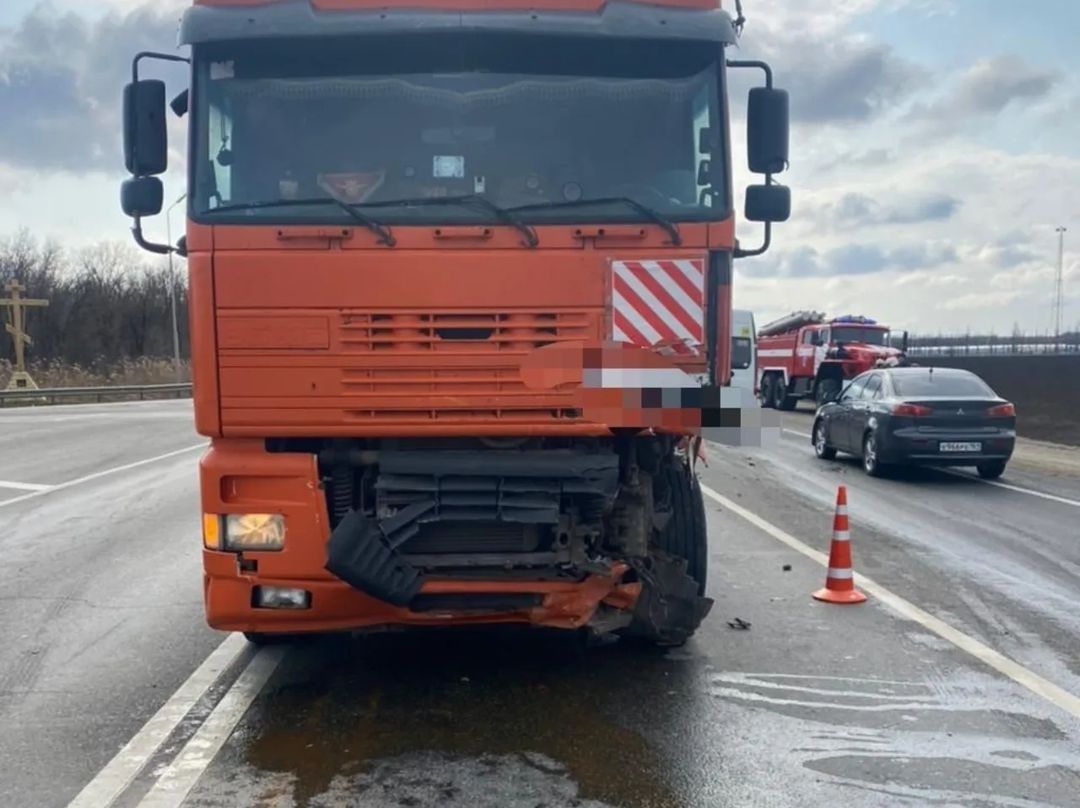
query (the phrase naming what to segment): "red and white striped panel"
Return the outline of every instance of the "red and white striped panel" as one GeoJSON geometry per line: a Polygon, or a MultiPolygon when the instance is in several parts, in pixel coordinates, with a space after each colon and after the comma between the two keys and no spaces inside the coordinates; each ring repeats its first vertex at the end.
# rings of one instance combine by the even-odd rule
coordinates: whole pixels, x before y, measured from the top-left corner
{"type": "Polygon", "coordinates": [[[673,352],[685,354],[701,353],[704,343],[705,261],[700,259],[612,261],[613,318],[613,339],[647,347],[669,347],[673,352]]]}

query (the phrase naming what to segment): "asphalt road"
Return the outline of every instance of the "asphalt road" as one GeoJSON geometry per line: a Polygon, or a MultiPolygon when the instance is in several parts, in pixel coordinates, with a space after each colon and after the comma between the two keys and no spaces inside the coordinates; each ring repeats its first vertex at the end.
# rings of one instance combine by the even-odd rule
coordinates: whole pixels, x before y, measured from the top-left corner
{"type": "Polygon", "coordinates": [[[854,461],[818,462],[808,447],[809,416],[789,414],[780,444],[769,448],[712,448],[701,478],[708,487],[713,613],[689,645],[659,654],[617,643],[585,651],[564,636],[512,631],[391,635],[359,640],[325,638],[285,650],[256,650],[203,627],[195,463],[199,452],[185,401],[0,411],[0,806],[65,806],[85,788],[83,805],[106,805],[101,795],[121,791],[117,806],[586,806],[681,806],[1078,805],[1080,771],[1080,479],[1027,466],[1006,472],[1002,487],[939,471],[912,471],[884,481],[865,478],[854,461]],[[826,552],[837,484],[848,485],[856,569],[870,578],[867,605],[831,607],[808,597],[825,576],[815,551],[826,552]]]}

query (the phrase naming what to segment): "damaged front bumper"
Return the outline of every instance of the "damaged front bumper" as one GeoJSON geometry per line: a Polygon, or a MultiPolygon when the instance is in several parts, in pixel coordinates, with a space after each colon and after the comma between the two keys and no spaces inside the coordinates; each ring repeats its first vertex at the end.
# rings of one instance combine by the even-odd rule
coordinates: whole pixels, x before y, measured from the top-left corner
{"type": "Polygon", "coordinates": [[[351,631],[393,626],[469,625],[481,624],[514,623],[564,629],[584,628],[594,621],[609,621],[611,611],[627,614],[625,625],[641,593],[641,582],[627,580],[630,569],[626,563],[613,563],[605,574],[592,574],[580,581],[457,580],[433,578],[425,579],[408,606],[391,604],[365,593],[340,580],[273,579],[245,575],[237,570],[236,555],[204,550],[205,591],[208,619],[213,628],[229,631],[280,633],[351,631]],[[310,594],[308,609],[267,609],[254,607],[256,586],[276,586],[302,589],[310,594]]]}

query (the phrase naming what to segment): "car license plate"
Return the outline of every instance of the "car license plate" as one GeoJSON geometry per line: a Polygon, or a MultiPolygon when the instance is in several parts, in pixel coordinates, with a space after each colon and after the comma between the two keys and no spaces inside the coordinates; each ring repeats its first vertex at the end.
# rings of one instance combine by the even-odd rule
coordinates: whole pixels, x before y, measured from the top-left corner
{"type": "Polygon", "coordinates": [[[982,442],[941,442],[939,445],[939,451],[943,453],[955,453],[982,452],[982,442]]]}

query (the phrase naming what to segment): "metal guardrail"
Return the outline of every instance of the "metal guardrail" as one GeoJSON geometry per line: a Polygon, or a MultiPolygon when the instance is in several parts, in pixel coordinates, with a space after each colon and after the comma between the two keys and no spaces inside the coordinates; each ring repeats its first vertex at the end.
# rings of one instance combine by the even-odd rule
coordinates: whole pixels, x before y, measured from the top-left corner
{"type": "Polygon", "coordinates": [[[191,395],[192,386],[189,382],[176,384],[130,385],[74,388],[0,390],[0,407],[6,406],[10,403],[45,404],[53,404],[60,400],[84,399],[96,402],[118,398],[134,398],[144,400],[150,397],[173,396],[180,398],[191,395]]]}

